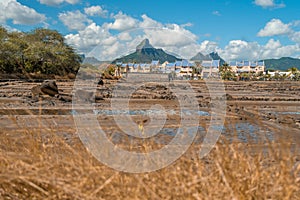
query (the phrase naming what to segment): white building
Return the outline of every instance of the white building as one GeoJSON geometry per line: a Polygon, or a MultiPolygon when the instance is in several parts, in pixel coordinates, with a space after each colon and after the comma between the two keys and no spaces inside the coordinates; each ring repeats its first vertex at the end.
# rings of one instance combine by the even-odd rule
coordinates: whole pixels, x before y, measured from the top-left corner
{"type": "Polygon", "coordinates": [[[201,77],[204,78],[214,77],[218,77],[219,75],[220,60],[203,60],[201,64],[202,68],[201,77]]]}
{"type": "Polygon", "coordinates": [[[257,74],[261,72],[264,72],[265,68],[265,65],[263,61],[231,61],[229,64],[230,68],[231,66],[232,71],[236,73],[236,74],[245,73],[255,73],[257,74]]]}

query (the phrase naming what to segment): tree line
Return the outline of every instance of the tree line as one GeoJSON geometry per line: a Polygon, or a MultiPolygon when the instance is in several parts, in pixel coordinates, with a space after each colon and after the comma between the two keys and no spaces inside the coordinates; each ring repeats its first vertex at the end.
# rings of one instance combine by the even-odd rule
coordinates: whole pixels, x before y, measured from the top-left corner
{"type": "Polygon", "coordinates": [[[10,32],[3,27],[0,26],[0,72],[9,74],[16,73],[27,73],[50,74],[60,75],[62,76],[71,73],[76,73],[79,69],[82,58],[77,54],[73,48],[65,43],[64,38],[60,33],[54,30],[39,28],[27,33],[23,32],[10,32]]]}

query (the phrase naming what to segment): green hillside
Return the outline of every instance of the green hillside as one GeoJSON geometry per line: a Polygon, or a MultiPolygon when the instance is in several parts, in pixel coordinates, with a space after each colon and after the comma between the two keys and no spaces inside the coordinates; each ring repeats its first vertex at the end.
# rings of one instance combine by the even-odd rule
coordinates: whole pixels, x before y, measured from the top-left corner
{"type": "Polygon", "coordinates": [[[117,59],[112,63],[120,62],[127,63],[131,62],[134,63],[149,63],[153,60],[159,60],[161,64],[162,63],[166,61],[170,62],[174,62],[177,60],[182,60],[172,55],[168,54],[161,49],[157,49],[153,47],[150,44],[148,39],[145,39],[138,45],[135,52],[133,53],[117,59]]]}
{"type": "Polygon", "coordinates": [[[267,69],[271,69],[283,71],[287,71],[288,69],[292,67],[296,67],[296,68],[300,69],[300,59],[293,58],[289,57],[282,57],[284,58],[276,59],[268,59],[264,60],[266,68],[267,69]]]}

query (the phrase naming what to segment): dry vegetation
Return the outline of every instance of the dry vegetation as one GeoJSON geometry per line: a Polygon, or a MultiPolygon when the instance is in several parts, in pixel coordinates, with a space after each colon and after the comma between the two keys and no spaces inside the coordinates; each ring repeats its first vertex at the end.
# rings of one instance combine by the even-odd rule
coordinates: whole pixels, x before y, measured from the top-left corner
{"type": "Polygon", "coordinates": [[[221,139],[209,156],[201,160],[197,157],[198,147],[193,145],[186,154],[169,167],[151,173],[137,174],[129,174],[115,171],[100,163],[87,153],[79,141],[67,145],[63,138],[55,134],[42,135],[37,131],[24,130],[20,135],[0,133],[0,194],[2,199],[300,199],[300,165],[296,166],[296,150],[286,142],[280,142],[265,144],[265,148],[261,148],[257,151],[252,149],[246,144],[227,143],[225,138],[221,139]]]}
{"type": "MultiPolygon", "coordinates": [[[[12,83],[2,83],[0,92],[2,98],[0,121],[1,128],[0,133],[0,199],[147,199],[300,199],[299,115],[276,115],[271,112],[284,111],[299,111],[299,84],[287,82],[270,83],[266,82],[258,83],[253,82],[245,83],[231,82],[226,85],[229,95],[226,120],[226,127],[235,127],[236,124],[249,123],[260,127],[249,134],[250,128],[244,130],[243,136],[254,134],[257,141],[252,138],[243,142],[238,137],[238,132],[231,133],[227,132],[219,139],[218,143],[208,156],[202,159],[198,159],[200,144],[194,143],[185,155],[168,167],[151,173],[131,174],[116,171],[104,165],[91,156],[82,144],[78,137],[70,115],[65,114],[70,108],[70,104],[62,103],[57,100],[46,99],[40,103],[26,100],[26,95],[34,83],[12,83]],[[53,121],[59,125],[52,128],[49,124],[45,129],[34,126],[30,128],[23,128],[23,124],[36,125],[40,117],[42,122],[53,121]],[[274,132],[271,141],[264,139],[267,128],[274,132]],[[55,113],[41,107],[56,109],[53,102],[58,104],[59,112],[55,113]],[[26,110],[29,103],[31,109],[26,110]]],[[[200,83],[194,81],[193,85],[199,94],[199,101],[202,108],[207,108],[207,93],[200,83]]],[[[98,116],[101,125],[106,125],[107,129],[116,131],[112,118],[107,116],[98,116]]],[[[148,109],[143,99],[141,105],[137,99],[130,109],[148,109]]],[[[60,82],[59,87],[66,94],[71,88],[69,82],[60,82]]],[[[204,115],[199,120],[200,125],[204,127],[208,120],[204,115]]],[[[167,125],[176,124],[177,116],[168,120],[167,125]]],[[[127,146],[123,149],[135,151],[140,149],[135,146],[127,146]]],[[[164,99],[167,110],[175,105],[164,99]]],[[[101,101],[98,109],[107,109],[105,102],[101,101]]],[[[157,149],[154,145],[144,149],[157,149]]],[[[155,99],[155,103],[163,102],[155,99]]],[[[204,139],[199,136],[198,140],[204,139]]]]}

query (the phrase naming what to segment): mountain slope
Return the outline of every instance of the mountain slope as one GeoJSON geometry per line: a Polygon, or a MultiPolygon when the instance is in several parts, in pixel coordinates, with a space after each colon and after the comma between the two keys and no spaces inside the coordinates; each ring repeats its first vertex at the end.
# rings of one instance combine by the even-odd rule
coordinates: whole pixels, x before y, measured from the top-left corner
{"type": "Polygon", "coordinates": [[[210,57],[214,60],[220,60],[220,66],[222,66],[225,62],[225,60],[220,57],[217,52],[213,52],[209,54],[209,58],[210,57]]]}
{"type": "Polygon", "coordinates": [[[198,52],[195,56],[190,59],[190,60],[194,61],[198,61],[209,60],[211,59],[209,55],[205,55],[200,52],[198,52]]]}
{"type": "Polygon", "coordinates": [[[157,49],[155,48],[150,44],[148,39],[144,39],[136,48],[136,50],[134,53],[124,56],[113,61],[113,63],[120,62],[126,63],[130,62],[141,63],[149,63],[153,60],[159,60],[161,64],[162,63],[166,61],[170,62],[174,62],[177,60],[182,60],[172,55],[168,54],[161,49],[157,49]]]}
{"type": "Polygon", "coordinates": [[[94,57],[85,57],[83,61],[83,64],[85,64],[98,65],[102,63],[101,61],[100,61],[94,57]]]}
{"type": "Polygon", "coordinates": [[[298,67],[296,68],[300,69],[300,59],[288,57],[283,57],[279,59],[268,59],[264,60],[266,68],[269,69],[271,69],[285,71],[292,67],[298,67]]]}
{"type": "Polygon", "coordinates": [[[213,52],[209,54],[205,55],[200,52],[198,52],[195,56],[190,59],[190,60],[195,61],[211,60],[213,59],[214,60],[220,60],[220,65],[223,65],[225,62],[225,60],[220,57],[217,52],[213,52]]]}

